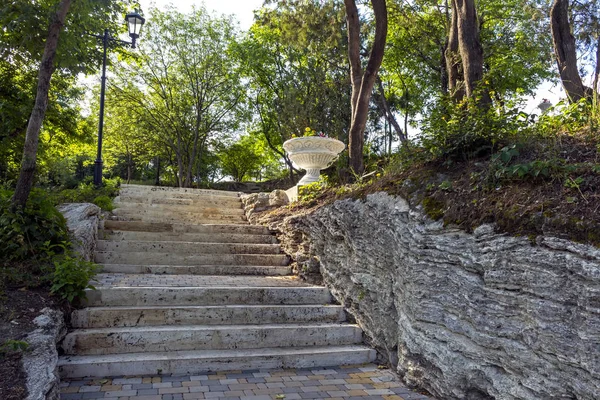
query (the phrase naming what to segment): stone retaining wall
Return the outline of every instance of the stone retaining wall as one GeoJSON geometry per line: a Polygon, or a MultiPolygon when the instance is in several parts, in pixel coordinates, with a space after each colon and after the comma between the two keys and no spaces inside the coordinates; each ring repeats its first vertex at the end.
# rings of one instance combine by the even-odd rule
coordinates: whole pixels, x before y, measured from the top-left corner
{"type": "Polygon", "coordinates": [[[529,240],[495,233],[493,226],[481,226],[472,234],[431,221],[419,210],[411,210],[403,199],[377,192],[364,201],[346,200],[336,202],[307,215],[296,215],[271,224],[294,259],[314,262],[334,295],[355,317],[373,344],[409,384],[424,388],[441,399],[597,399],[600,392],[600,249],[550,237],[538,237],[535,244],[529,240]]]}

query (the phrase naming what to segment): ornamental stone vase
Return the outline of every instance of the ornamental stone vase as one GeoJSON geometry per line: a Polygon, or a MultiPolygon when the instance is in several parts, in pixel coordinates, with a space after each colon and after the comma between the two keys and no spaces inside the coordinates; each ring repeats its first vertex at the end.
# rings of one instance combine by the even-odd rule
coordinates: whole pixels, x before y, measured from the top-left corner
{"type": "Polygon", "coordinates": [[[289,157],[298,167],[306,170],[306,175],[298,182],[297,186],[305,185],[316,182],[320,179],[320,171],[331,165],[331,164],[345,148],[344,143],[336,139],[325,137],[313,136],[294,138],[286,141],[283,146],[289,157]]]}

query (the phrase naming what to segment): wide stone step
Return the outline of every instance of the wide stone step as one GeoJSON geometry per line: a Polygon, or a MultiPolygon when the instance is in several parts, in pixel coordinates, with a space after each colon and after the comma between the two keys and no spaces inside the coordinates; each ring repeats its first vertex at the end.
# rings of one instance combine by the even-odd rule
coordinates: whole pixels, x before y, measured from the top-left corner
{"type": "Polygon", "coordinates": [[[281,254],[281,249],[278,244],[267,244],[207,243],[185,242],[177,241],[173,242],[165,241],[148,242],[144,241],[119,241],[99,240],[97,243],[97,251],[102,252],[135,252],[158,253],[175,253],[179,255],[212,254],[218,254],[222,255],[231,254],[281,254]]]}
{"type": "Polygon", "coordinates": [[[59,373],[62,378],[100,377],[168,374],[186,374],[190,375],[213,371],[267,369],[292,368],[312,368],[360,364],[374,361],[376,355],[375,350],[359,345],[340,346],[248,349],[163,352],[151,353],[135,353],[114,355],[92,356],[64,356],[59,359],[59,373]]]}
{"type": "Polygon", "coordinates": [[[235,208],[213,207],[205,205],[199,205],[195,204],[189,205],[180,205],[158,204],[135,202],[122,202],[113,202],[116,210],[126,210],[152,212],[186,213],[197,213],[205,215],[222,215],[241,216],[245,215],[244,210],[240,207],[235,208]]]}
{"type": "Polygon", "coordinates": [[[248,224],[243,219],[238,219],[240,220],[204,218],[194,218],[190,219],[181,217],[167,216],[155,216],[135,215],[125,214],[120,214],[115,216],[119,221],[141,222],[163,224],[186,224],[190,225],[207,224],[248,224]]]}
{"type": "Polygon", "coordinates": [[[122,184],[119,190],[128,192],[132,191],[157,193],[164,195],[164,193],[186,193],[209,196],[218,196],[235,197],[239,198],[240,192],[206,189],[184,188],[164,186],[138,185],[134,184],[122,184]]]}
{"type": "Polygon", "coordinates": [[[117,327],[75,330],[67,335],[61,345],[65,355],[93,355],[192,350],[219,350],[288,347],[321,346],[358,344],[362,342],[362,331],[357,325],[345,324],[280,324],[264,325],[219,325],[207,326],[195,325],[128,327],[117,327]]]}
{"type": "Polygon", "coordinates": [[[136,194],[130,195],[122,193],[113,200],[114,205],[121,204],[139,204],[162,205],[170,205],[208,207],[227,209],[242,209],[242,203],[239,198],[227,197],[202,197],[194,196],[186,198],[176,194],[177,197],[173,197],[169,195],[161,196],[136,194]]]}
{"type": "Polygon", "coordinates": [[[196,224],[196,225],[176,223],[157,223],[137,221],[126,221],[106,220],[101,222],[104,230],[124,231],[147,232],[195,233],[210,234],[235,234],[266,235],[270,233],[267,227],[262,226],[243,224],[196,224]]]}
{"type": "Polygon", "coordinates": [[[180,325],[220,325],[269,324],[334,322],[345,322],[346,316],[343,307],[338,305],[230,305],[220,306],[169,306],[165,307],[155,306],[129,307],[90,307],[73,311],[71,315],[71,323],[74,328],[87,328],[122,327],[167,325],[171,326],[180,325]]]}
{"type": "Polygon", "coordinates": [[[248,275],[271,276],[284,276],[292,273],[291,267],[287,266],[252,266],[230,265],[209,265],[183,266],[161,265],[144,265],[122,264],[100,264],[101,271],[105,273],[144,274],[186,275],[248,275]]]}
{"type": "Polygon", "coordinates": [[[327,288],[319,287],[226,287],[99,287],[95,290],[86,290],[87,299],[85,303],[88,307],[101,306],[170,306],[191,305],[198,306],[221,305],[291,305],[328,304],[332,302],[332,298],[327,288]]]}
{"type": "Polygon", "coordinates": [[[246,221],[244,215],[229,215],[194,212],[162,211],[160,210],[151,210],[140,208],[136,209],[132,208],[118,208],[113,210],[113,214],[118,217],[123,218],[147,220],[149,219],[158,220],[166,222],[175,221],[184,221],[187,223],[204,223],[204,221],[217,221],[217,223],[242,223],[246,221]]]}
{"type": "Polygon", "coordinates": [[[119,241],[145,241],[149,242],[156,241],[173,241],[204,243],[219,243],[276,244],[277,240],[275,236],[271,235],[245,234],[219,233],[180,233],[158,232],[113,231],[109,230],[100,230],[98,237],[104,240],[119,241]]]}
{"type": "Polygon", "coordinates": [[[195,254],[191,255],[187,254],[176,254],[165,252],[150,252],[146,251],[132,252],[100,251],[95,253],[95,262],[102,264],[126,264],[173,265],[243,265],[266,266],[283,266],[287,265],[289,260],[287,255],[283,254],[195,254]]]}

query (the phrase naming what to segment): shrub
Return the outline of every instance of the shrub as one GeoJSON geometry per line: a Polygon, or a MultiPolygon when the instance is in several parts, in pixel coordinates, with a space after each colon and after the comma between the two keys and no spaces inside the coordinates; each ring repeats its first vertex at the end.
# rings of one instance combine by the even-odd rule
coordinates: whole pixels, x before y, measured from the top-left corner
{"type": "Polygon", "coordinates": [[[44,244],[56,245],[68,240],[68,232],[65,219],[55,207],[43,191],[34,188],[30,195],[27,205],[24,210],[12,210],[10,199],[13,193],[12,191],[4,190],[0,193],[0,259],[7,261],[21,261],[32,258],[38,258],[47,256],[43,251],[44,244]]]}
{"type": "Polygon", "coordinates": [[[70,302],[85,298],[85,289],[96,289],[90,282],[94,277],[97,272],[97,267],[94,263],[86,261],[79,257],[74,257],[67,254],[59,256],[55,256],[53,262],[55,269],[52,278],[51,292],[70,302]]]}
{"type": "Polygon", "coordinates": [[[105,195],[100,195],[102,196],[97,196],[93,201],[93,203],[102,209],[106,211],[112,211],[114,207],[113,206],[112,199],[109,197],[105,195]]]}

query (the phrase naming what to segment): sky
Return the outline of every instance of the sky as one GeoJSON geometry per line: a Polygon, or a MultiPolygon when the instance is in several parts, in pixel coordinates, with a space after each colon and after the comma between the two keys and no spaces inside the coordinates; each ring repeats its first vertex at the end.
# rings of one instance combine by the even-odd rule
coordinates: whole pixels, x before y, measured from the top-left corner
{"type": "Polygon", "coordinates": [[[234,14],[239,22],[242,29],[246,30],[252,25],[253,19],[253,11],[262,5],[263,0],[177,0],[138,0],[142,9],[146,14],[151,7],[154,6],[160,9],[164,9],[166,5],[173,4],[180,12],[187,12],[195,5],[199,5],[204,3],[207,10],[214,11],[218,14],[234,14]]]}

